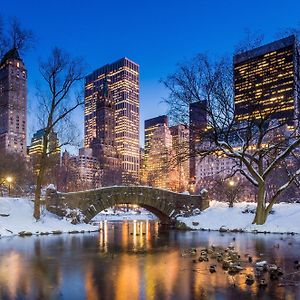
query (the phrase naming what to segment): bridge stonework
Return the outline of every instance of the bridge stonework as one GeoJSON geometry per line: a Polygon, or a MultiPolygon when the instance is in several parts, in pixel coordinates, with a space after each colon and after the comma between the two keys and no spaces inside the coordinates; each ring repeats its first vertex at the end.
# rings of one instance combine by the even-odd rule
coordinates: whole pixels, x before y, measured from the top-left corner
{"type": "Polygon", "coordinates": [[[106,187],[93,190],[83,191],[79,192],[61,193],[51,188],[47,189],[46,196],[46,206],[47,210],[60,216],[73,216],[77,214],[81,215],[81,220],[87,223],[100,212],[110,207],[120,204],[136,204],[146,209],[156,215],[163,224],[170,224],[179,215],[191,215],[195,209],[203,210],[209,207],[209,201],[206,193],[199,195],[191,195],[181,194],[161,189],[149,187],[137,186],[130,187],[126,186],[120,187],[114,186],[112,187],[106,187]]]}

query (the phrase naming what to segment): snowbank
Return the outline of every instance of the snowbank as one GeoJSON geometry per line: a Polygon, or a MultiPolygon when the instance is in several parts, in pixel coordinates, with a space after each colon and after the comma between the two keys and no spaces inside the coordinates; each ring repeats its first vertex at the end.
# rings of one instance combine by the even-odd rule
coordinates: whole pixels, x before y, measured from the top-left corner
{"type": "Polygon", "coordinates": [[[95,231],[99,227],[86,224],[79,224],[75,225],[71,224],[69,220],[61,219],[55,215],[45,210],[42,213],[41,220],[37,222],[33,217],[33,202],[27,199],[13,198],[0,198],[0,236],[7,236],[16,235],[23,231],[24,232],[30,232],[34,234],[49,233],[58,232],[95,231]]]}
{"type": "Polygon", "coordinates": [[[99,222],[104,220],[115,221],[136,220],[153,220],[157,219],[153,214],[142,208],[139,208],[139,214],[137,211],[130,209],[127,211],[117,210],[113,210],[111,207],[100,213],[94,218],[93,217],[92,222],[99,222]]]}
{"type": "Polygon", "coordinates": [[[222,226],[224,231],[229,230],[240,230],[248,232],[256,232],[289,233],[300,233],[300,204],[279,203],[274,205],[273,208],[274,213],[269,215],[267,221],[264,225],[251,225],[254,218],[254,213],[243,213],[246,209],[250,210],[255,209],[256,204],[247,202],[235,203],[233,208],[229,208],[227,203],[215,201],[210,201],[210,207],[198,215],[189,217],[187,218],[179,217],[178,220],[184,223],[189,227],[193,229],[202,229],[219,230],[222,226]]]}

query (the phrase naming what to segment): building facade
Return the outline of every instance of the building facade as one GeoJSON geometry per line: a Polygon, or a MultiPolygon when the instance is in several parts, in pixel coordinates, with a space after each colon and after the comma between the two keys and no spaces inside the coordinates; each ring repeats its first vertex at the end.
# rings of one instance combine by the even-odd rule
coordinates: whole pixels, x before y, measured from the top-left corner
{"type": "Polygon", "coordinates": [[[110,78],[106,77],[103,83],[99,88],[97,97],[96,108],[96,135],[91,142],[90,146],[93,152],[93,156],[98,159],[100,169],[102,169],[102,186],[108,186],[121,184],[122,180],[121,163],[121,159],[116,146],[116,138],[115,129],[116,125],[115,114],[115,102],[110,89],[110,78]]]}
{"type": "Polygon", "coordinates": [[[246,121],[252,118],[256,119],[267,118],[275,118],[279,120],[286,121],[293,126],[293,120],[299,118],[300,86],[300,59],[298,43],[295,36],[290,36],[285,38],[243,53],[234,56],[234,87],[235,117],[237,121],[246,121]]]}
{"type": "Polygon", "coordinates": [[[207,100],[195,102],[190,104],[189,111],[189,149],[190,155],[189,153],[190,159],[189,163],[190,173],[190,179],[191,183],[195,184],[196,172],[196,156],[197,158],[196,151],[198,146],[201,141],[201,133],[206,129],[208,125],[207,110],[207,100]]]}
{"type": "MultiPolygon", "coordinates": [[[[50,183],[57,183],[60,164],[61,149],[58,137],[56,133],[52,131],[49,136],[49,140],[48,144],[46,166],[46,176],[44,176],[45,184],[50,183]]],[[[28,146],[28,152],[33,170],[35,174],[38,174],[40,167],[40,161],[43,150],[44,136],[44,129],[40,129],[32,137],[30,146],[28,146]]]]}
{"type": "Polygon", "coordinates": [[[24,64],[19,55],[18,50],[15,48],[7,52],[2,59],[0,63],[0,151],[17,153],[25,157],[27,156],[26,135],[26,128],[27,98],[27,72],[24,64]]]}
{"type": "Polygon", "coordinates": [[[172,149],[173,147],[176,162],[176,166],[174,167],[178,169],[178,186],[176,190],[179,192],[187,191],[188,187],[190,171],[189,156],[189,127],[183,124],[181,124],[170,127],[170,131],[172,138],[172,149]]]}
{"type": "Polygon", "coordinates": [[[100,167],[99,162],[97,158],[93,156],[93,150],[90,148],[81,148],[78,155],[70,155],[68,151],[63,152],[60,176],[60,190],[68,192],[99,188],[101,186],[103,171],[100,167]]]}
{"type": "MultiPolygon", "coordinates": [[[[106,65],[96,70],[91,74],[86,77],[85,84],[85,147],[91,147],[94,140],[99,138],[99,126],[103,125],[97,114],[97,106],[99,102],[99,92],[105,86],[105,82],[109,82],[109,90],[111,94],[111,102],[114,109],[115,127],[115,145],[121,161],[121,168],[122,184],[134,184],[138,182],[139,178],[139,170],[140,166],[139,157],[139,89],[139,65],[126,58],[123,58],[113,63],[106,65]]],[[[96,146],[92,147],[95,151],[96,146]]]]}
{"type": "Polygon", "coordinates": [[[157,187],[167,189],[175,190],[178,185],[178,174],[177,169],[172,164],[172,160],[174,159],[175,155],[172,145],[172,136],[169,127],[165,124],[158,126],[154,131],[150,142],[150,146],[148,154],[147,161],[145,168],[145,183],[148,185],[157,187]]]}
{"type": "Polygon", "coordinates": [[[158,127],[163,126],[167,126],[168,128],[168,118],[166,115],[162,115],[157,117],[146,120],[145,119],[145,124],[144,128],[145,132],[144,138],[145,137],[144,143],[145,141],[144,154],[144,158],[145,162],[147,160],[150,149],[151,144],[151,140],[153,136],[154,132],[158,127]]]}

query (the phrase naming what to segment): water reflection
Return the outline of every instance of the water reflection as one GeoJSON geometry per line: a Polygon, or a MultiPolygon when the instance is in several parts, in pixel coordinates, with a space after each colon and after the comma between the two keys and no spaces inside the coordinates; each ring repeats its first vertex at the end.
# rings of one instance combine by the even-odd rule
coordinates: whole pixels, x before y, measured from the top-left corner
{"type": "Polygon", "coordinates": [[[232,299],[238,297],[242,299],[300,299],[299,287],[278,287],[277,282],[268,286],[264,291],[255,284],[249,287],[245,283],[245,275],[254,272],[248,265],[241,274],[231,277],[221,269],[211,275],[208,270],[209,264],[193,262],[191,257],[182,257],[181,251],[189,247],[206,247],[213,244],[226,246],[230,243],[234,243],[237,250],[244,254],[250,254],[256,259],[265,259],[271,263],[275,262],[280,265],[288,272],[293,272],[293,261],[300,258],[298,252],[300,241],[300,237],[282,237],[278,235],[229,234],[223,235],[216,232],[191,232],[161,231],[157,223],[141,221],[133,222],[103,222],[99,224],[101,231],[96,234],[86,234],[6,239],[0,240],[0,299],[166,299],[232,299]]]}

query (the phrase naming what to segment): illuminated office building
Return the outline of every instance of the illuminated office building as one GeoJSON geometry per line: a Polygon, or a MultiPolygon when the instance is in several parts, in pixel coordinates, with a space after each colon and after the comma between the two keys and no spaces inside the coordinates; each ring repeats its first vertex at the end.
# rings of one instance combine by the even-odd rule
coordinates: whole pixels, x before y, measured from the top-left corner
{"type": "Polygon", "coordinates": [[[91,141],[90,146],[93,151],[93,156],[97,158],[99,163],[100,169],[102,170],[101,185],[106,186],[121,184],[121,160],[117,150],[116,143],[115,126],[116,122],[115,117],[115,103],[110,88],[110,79],[106,77],[101,87],[99,87],[96,105],[96,137],[91,141]]]}
{"type": "Polygon", "coordinates": [[[26,140],[26,122],[27,100],[27,72],[24,63],[20,57],[17,49],[13,48],[5,54],[0,63],[0,151],[17,153],[25,157],[27,153],[26,140]]]}
{"type": "MultiPolygon", "coordinates": [[[[53,178],[56,177],[56,173],[59,167],[60,163],[60,156],[61,150],[58,138],[56,133],[52,131],[49,135],[49,139],[47,153],[47,159],[48,173],[45,177],[53,178]]],[[[44,129],[40,129],[32,137],[30,146],[28,148],[28,153],[35,173],[38,173],[40,166],[40,161],[43,150],[44,136],[44,129]]]]}
{"type": "Polygon", "coordinates": [[[178,178],[178,174],[174,172],[172,166],[170,165],[171,161],[174,157],[174,151],[172,147],[172,136],[170,130],[166,124],[162,124],[157,127],[154,131],[151,139],[145,171],[146,183],[148,185],[157,187],[161,188],[170,189],[177,183],[178,178]]]}
{"type": "Polygon", "coordinates": [[[186,191],[188,187],[189,177],[189,130],[188,126],[183,124],[180,124],[170,127],[170,131],[172,138],[172,145],[175,155],[177,162],[178,176],[177,183],[178,181],[177,190],[178,192],[186,191]]]}
{"type": "Polygon", "coordinates": [[[95,143],[99,142],[100,134],[102,131],[101,126],[106,126],[108,131],[114,128],[115,132],[111,134],[107,132],[107,140],[110,140],[110,136],[114,136],[114,142],[116,149],[121,161],[122,184],[133,184],[138,182],[139,178],[139,158],[140,154],[139,139],[139,65],[126,58],[123,58],[113,63],[106,65],[96,70],[86,77],[85,84],[85,147],[93,148],[94,152],[97,152],[95,143]],[[113,109],[115,121],[115,125],[109,124],[112,116],[109,116],[109,108],[106,109],[107,114],[103,120],[100,119],[101,114],[99,109],[99,102],[103,100],[103,95],[99,97],[99,91],[103,90],[105,82],[109,82],[109,90],[113,109]]]}
{"type": "Polygon", "coordinates": [[[254,118],[256,119],[269,118],[277,119],[281,121],[287,121],[292,125],[293,119],[299,117],[300,85],[300,72],[299,47],[296,39],[293,35],[257,48],[234,56],[234,81],[235,103],[235,117],[237,121],[243,121],[254,118]]]}
{"type": "Polygon", "coordinates": [[[166,115],[162,115],[157,117],[146,120],[145,121],[145,141],[144,156],[144,160],[147,161],[148,156],[151,144],[151,140],[154,132],[158,127],[166,125],[168,128],[168,118],[166,115]]]}

